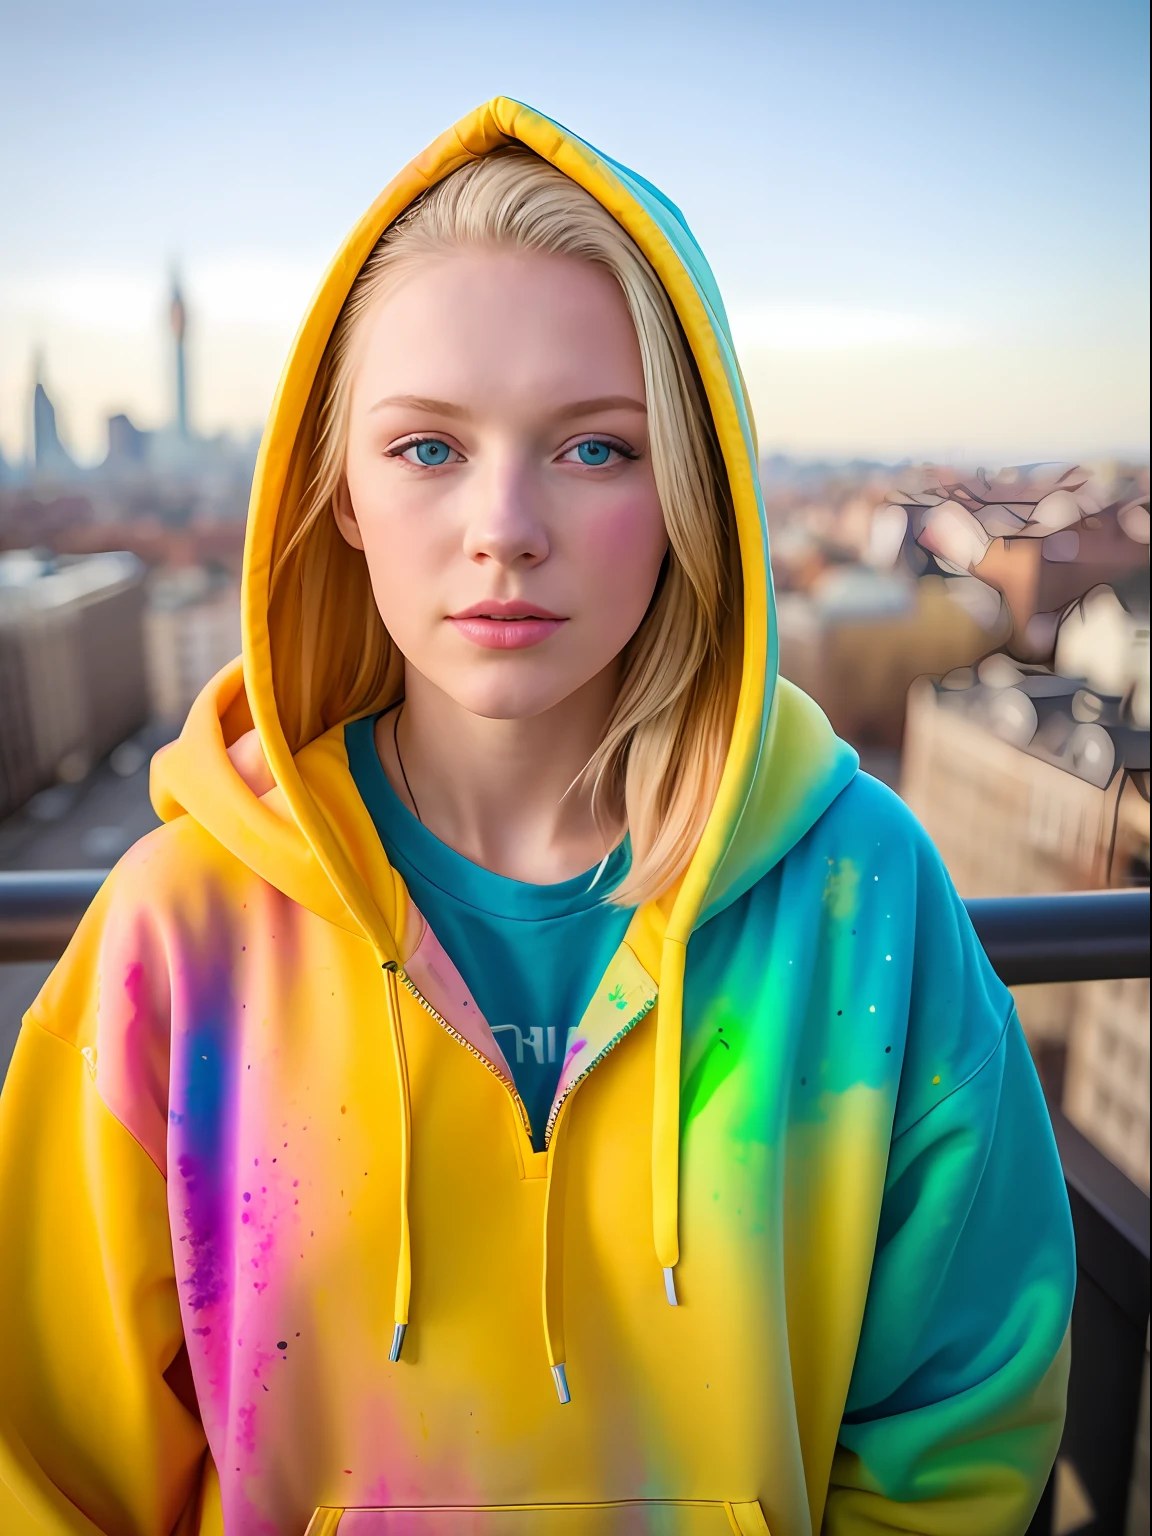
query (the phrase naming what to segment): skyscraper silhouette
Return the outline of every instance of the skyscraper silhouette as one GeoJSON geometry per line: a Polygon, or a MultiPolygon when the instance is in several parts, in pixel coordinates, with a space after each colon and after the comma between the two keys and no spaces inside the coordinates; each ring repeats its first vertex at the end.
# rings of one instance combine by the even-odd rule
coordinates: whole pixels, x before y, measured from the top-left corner
{"type": "Polygon", "coordinates": [[[175,425],[180,438],[187,438],[189,433],[185,349],[186,311],[178,274],[173,273],[170,309],[170,322],[175,344],[175,425]]]}
{"type": "Polygon", "coordinates": [[[37,353],[33,362],[34,382],[32,407],[33,417],[33,460],[38,473],[49,475],[67,474],[75,468],[60,440],[55,409],[42,381],[43,364],[41,355],[37,353]]]}

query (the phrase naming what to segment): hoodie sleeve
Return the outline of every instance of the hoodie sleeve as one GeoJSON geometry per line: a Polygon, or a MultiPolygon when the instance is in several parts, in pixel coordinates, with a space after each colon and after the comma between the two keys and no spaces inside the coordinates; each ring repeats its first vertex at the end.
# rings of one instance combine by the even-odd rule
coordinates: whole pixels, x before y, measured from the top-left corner
{"type": "Polygon", "coordinates": [[[918,880],[917,945],[904,1076],[887,1174],[875,1258],[855,1367],[832,1472],[824,1529],[828,1536],[876,1536],[889,1531],[929,1536],[1023,1536],[1057,1452],[1063,1422],[1068,1363],[1067,1332],[1075,1280],[1074,1246],[1066,1190],[1046,1106],[1010,996],[993,973],[934,850],[926,850],[918,880]],[[943,1098],[922,1098],[920,1084],[940,1083],[927,1061],[969,1053],[969,1066],[943,1098]]]}
{"type": "Polygon", "coordinates": [[[170,1239],[163,1159],[166,1112],[166,965],[147,910],[135,905],[123,866],[109,879],[24,1022],[0,1101],[0,1499],[0,1528],[6,1533],[114,1533],[118,1536],[160,1536],[197,1529],[206,1454],[184,1347],[170,1239]]]}

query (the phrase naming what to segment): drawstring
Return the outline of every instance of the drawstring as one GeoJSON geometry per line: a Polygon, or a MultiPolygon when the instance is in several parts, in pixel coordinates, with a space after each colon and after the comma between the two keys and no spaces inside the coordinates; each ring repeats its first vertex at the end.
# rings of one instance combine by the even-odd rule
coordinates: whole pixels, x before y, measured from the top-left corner
{"type": "Polygon", "coordinates": [[[400,1108],[401,1143],[399,1177],[400,1192],[399,1235],[394,1304],[394,1329],[388,1359],[394,1363],[399,1361],[408,1323],[411,1288],[411,1258],[409,1212],[409,1191],[412,1135],[411,1128],[411,1096],[396,977],[394,966],[385,964],[389,1026],[393,1049],[400,1108]]]}
{"type": "MultiPolygon", "coordinates": [[[[563,1237],[566,1182],[561,1127],[565,1116],[561,1115],[550,1139],[544,1210],[542,1310],[547,1357],[560,1404],[571,1401],[566,1375],[563,1323],[563,1237]]],[[[400,1185],[400,1225],[394,1308],[394,1330],[389,1356],[391,1362],[399,1361],[407,1327],[411,1289],[411,1260],[408,1200],[411,1156],[411,1098],[395,967],[385,964],[388,1014],[399,1091],[401,1130],[400,1185]]]]}
{"type": "MultiPolygon", "coordinates": [[[[679,1305],[673,1273],[679,1258],[678,1241],[680,1066],[686,945],[682,940],[664,939],[655,1048],[652,1162],[653,1231],[657,1260],[662,1270],[666,1299],[671,1306],[679,1305]]],[[[543,1228],[542,1279],[542,1318],[548,1362],[560,1404],[569,1403],[563,1316],[563,1263],[566,1168],[564,1124],[567,1117],[561,1112],[549,1141],[543,1228]]],[[[411,1154],[411,1098],[395,964],[385,964],[388,1016],[398,1086],[401,1131],[399,1236],[394,1305],[394,1330],[388,1359],[399,1361],[408,1324],[412,1277],[409,1216],[409,1193],[411,1154]]]]}
{"type": "MultiPolygon", "coordinates": [[[[672,1306],[679,1306],[674,1271],[679,1258],[678,1231],[681,1048],[686,945],[684,941],[666,938],[663,945],[655,1052],[652,1154],[653,1224],[656,1255],[662,1270],[666,1300],[672,1306]]],[[[563,1313],[563,1245],[566,1183],[566,1138],[562,1132],[567,1117],[562,1111],[554,1126],[548,1150],[543,1242],[542,1309],[547,1358],[561,1405],[571,1401],[567,1379],[563,1313]]]]}
{"type": "Polygon", "coordinates": [[[652,1157],[653,1229],[657,1260],[662,1269],[666,1299],[671,1306],[678,1306],[674,1270],[679,1259],[678,1228],[681,1045],[686,944],[680,940],[665,938],[662,952],[655,1052],[652,1157]]]}
{"type": "Polygon", "coordinates": [[[562,1134],[562,1123],[567,1117],[561,1112],[549,1141],[545,1196],[542,1266],[542,1299],[543,1327],[548,1361],[559,1400],[562,1405],[570,1401],[565,1362],[566,1352],[563,1319],[563,1243],[566,1184],[566,1162],[561,1153],[561,1143],[567,1140],[562,1134]]]}

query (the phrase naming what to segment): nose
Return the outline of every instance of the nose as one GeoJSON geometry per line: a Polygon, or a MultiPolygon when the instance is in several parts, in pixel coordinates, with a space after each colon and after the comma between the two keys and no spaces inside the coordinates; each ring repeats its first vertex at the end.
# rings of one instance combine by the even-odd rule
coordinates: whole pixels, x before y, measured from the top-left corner
{"type": "Polygon", "coordinates": [[[547,529],[541,514],[542,501],[529,467],[510,460],[491,463],[487,473],[472,482],[464,538],[464,551],[469,559],[482,563],[491,562],[503,567],[534,566],[546,559],[550,551],[547,529]]]}

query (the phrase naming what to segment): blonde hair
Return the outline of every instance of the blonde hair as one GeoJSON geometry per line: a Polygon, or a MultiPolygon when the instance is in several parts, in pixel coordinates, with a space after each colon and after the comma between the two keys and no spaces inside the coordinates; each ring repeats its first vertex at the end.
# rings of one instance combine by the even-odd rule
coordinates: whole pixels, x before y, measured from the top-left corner
{"type": "Polygon", "coordinates": [[[363,554],[345,544],[331,510],[345,492],[344,471],[355,337],[364,316],[408,266],[452,249],[503,246],[589,260],[609,269],[621,286],[637,333],[644,371],[652,465],[671,547],[648,611],[623,654],[620,690],[600,743],[581,777],[591,786],[594,811],[607,800],[624,814],[632,842],[632,868],[611,899],[628,906],[661,894],[682,874],[702,833],[725,762],[740,675],[741,591],[734,517],[720,449],[689,347],[665,290],[632,238],[588,192],[532,152],[516,146],[495,152],[451,174],[420,197],[382,236],[356,279],[333,330],[313,393],[311,449],[299,504],[277,529],[270,622],[274,679],[284,729],[293,752],[333,725],[385,707],[401,695],[403,662],[375,607],[363,554]]]}

